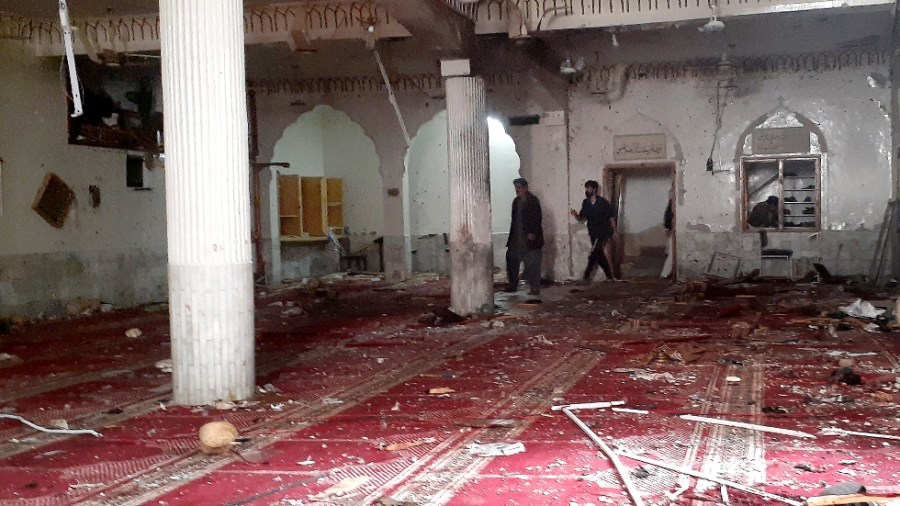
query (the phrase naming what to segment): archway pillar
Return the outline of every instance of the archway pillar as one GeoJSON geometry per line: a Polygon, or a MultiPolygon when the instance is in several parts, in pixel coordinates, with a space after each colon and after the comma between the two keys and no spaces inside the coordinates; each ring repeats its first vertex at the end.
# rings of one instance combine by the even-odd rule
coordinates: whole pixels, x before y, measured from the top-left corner
{"type": "Polygon", "coordinates": [[[448,117],[448,153],[450,188],[450,251],[451,273],[451,308],[459,314],[493,311],[493,255],[491,231],[491,216],[488,129],[484,80],[479,77],[451,77],[446,80],[446,94],[448,117]]]}

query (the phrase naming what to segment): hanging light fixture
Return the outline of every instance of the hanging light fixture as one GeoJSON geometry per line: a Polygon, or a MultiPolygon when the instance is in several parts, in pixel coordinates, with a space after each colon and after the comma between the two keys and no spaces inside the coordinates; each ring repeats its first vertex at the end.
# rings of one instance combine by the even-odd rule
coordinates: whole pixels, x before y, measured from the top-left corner
{"type": "Polygon", "coordinates": [[[711,16],[710,20],[705,24],[697,29],[700,31],[706,33],[710,33],[721,32],[725,27],[725,23],[717,19],[718,9],[718,4],[717,0],[710,1],[711,16]]]}

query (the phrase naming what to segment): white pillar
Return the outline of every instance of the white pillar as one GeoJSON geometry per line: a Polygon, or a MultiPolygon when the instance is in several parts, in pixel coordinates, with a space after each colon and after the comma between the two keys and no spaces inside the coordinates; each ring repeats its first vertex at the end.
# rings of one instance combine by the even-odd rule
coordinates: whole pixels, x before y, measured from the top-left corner
{"type": "Polygon", "coordinates": [[[488,131],[484,81],[479,77],[453,77],[446,80],[446,95],[448,118],[448,141],[450,188],[451,307],[455,312],[465,315],[485,310],[493,311],[493,255],[491,235],[490,179],[489,164],[488,131]]]}
{"type": "Polygon", "coordinates": [[[174,401],[192,405],[250,397],[254,390],[254,340],[247,112],[246,105],[243,12],[242,0],[160,0],[163,92],[165,111],[166,199],[174,401]]]}

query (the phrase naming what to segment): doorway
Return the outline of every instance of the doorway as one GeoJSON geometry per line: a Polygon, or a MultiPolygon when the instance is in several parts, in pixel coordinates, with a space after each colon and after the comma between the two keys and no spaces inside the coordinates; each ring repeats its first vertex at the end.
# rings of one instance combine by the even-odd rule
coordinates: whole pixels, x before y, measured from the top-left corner
{"type": "Polygon", "coordinates": [[[675,167],[674,163],[607,166],[604,172],[604,185],[606,196],[615,209],[618,222],[618,239],[610,244],[610,261],[615,276],[622,279],[645,278],[656,278],[670,274],[674,277],[675,267],[675,207],[673,202],[668,221],[666,217],[668,205],[674,195],[675,167]],[[667,265],[667,257],[672,264],[667,265]]]}

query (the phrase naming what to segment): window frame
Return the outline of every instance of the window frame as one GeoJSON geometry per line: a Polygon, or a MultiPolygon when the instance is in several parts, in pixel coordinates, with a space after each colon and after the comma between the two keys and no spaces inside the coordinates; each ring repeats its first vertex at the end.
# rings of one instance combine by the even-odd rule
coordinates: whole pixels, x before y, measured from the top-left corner
{"type": "Polygon", "coordinates": [[[808,154],[782,155],[749,155],[740,157],[740,167],[741,219],[741,227],[744,232],[764,231],[785,232],[817,232],[821,230],[822,216],[822,197],[821,154],[808,154]],[[784,211],[785,207],[784,162],[790,160],[805,160],[814,162],[815,168],[815,198],[813,203],[816,209],[814,227],[784,227],[785,219],[784,211]],[[748,164],[761,162],[775,162],[778,166],[779,205],[778,210],[778,227],[752,227],[747,223],[750,213],[755,203],[751,202],[748,190],[748,164]]]}

